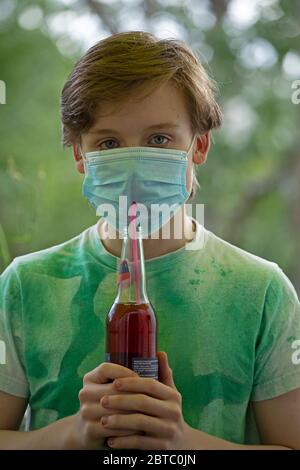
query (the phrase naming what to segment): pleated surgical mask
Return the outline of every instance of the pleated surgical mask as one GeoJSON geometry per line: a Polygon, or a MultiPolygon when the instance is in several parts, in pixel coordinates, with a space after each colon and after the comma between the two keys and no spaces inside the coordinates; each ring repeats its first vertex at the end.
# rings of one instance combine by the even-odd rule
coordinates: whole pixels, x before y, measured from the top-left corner
{"type": "Polygon", "coordinates": [[[137,202],[137,222],[141,224],[143,234],[147,236],[155,232],[169,221],[171,217],[175,214],[189,197],[189,193],[186,188],[186,175],[189,153],[194,142],[194,137],[188,151],[150,147],[124,147],[101,151],[93,151],[82,154],[84,162],[85,174],[83,185],[83,194],[95,208],[98,216],[103,216],[117,231],[122,232],[129,222],[128,210],[132,202],[137,202]]]}

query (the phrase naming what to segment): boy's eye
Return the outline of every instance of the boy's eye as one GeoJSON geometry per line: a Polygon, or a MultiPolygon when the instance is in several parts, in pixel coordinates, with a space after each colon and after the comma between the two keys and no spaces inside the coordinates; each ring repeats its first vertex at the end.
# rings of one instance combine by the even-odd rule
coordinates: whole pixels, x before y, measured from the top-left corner
{"type": "Polygon", "coordinates": [[[150,141],[150,142],[155,141],[154,144],[157,145],[162,145],[168,143],[170,139],[169,139],[166,137],[162,135],[157,135],[153,137],[150,141]]]}
{"type": "Polygon", "coordinates": [[[113,139],[108,139],[104,141],[100,143],[99,143],[98,147],[104,150],[107,149],[112,149],[116,147],[117,146],[117,142],[113,139]],[[102,147],[104,143],[105,145],[106,146],[102,147]]]}
{"type": "MultiPolygon", "coordinates": [[[[97,146],[97,147],[102,149],[103,150],[107,150],[115,148],[117,143],[114,139],[106,139],[108,140],[103,140],[103,142],[99,142],[99,143],[97,146]],[[103,144],[105,144],[104,146],[103,148],[103,144]]],[[[171,140],[167,137],[166,137],[163,135],[157,134],[159,135],[156,135],[150,139],[150,142],[154,141],[154,145],[162,145],[167,143],[171,140]],[[155,139],[156,141],[153,140],[155,139]]]]}

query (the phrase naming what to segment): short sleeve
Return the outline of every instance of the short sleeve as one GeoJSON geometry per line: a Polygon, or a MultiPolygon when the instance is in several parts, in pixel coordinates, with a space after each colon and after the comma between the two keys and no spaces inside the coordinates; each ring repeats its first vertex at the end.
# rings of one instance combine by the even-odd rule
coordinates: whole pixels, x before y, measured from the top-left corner
{"type": "Polygon", "coordinates": [[[300,387],[300,304],[295,289],[290,281],[280,268],[274,263],[274,271],[266,292],[263,312],[258,336],[256,344],[256,353],[253,388],[251,398],[254,401],[270,399],[300,387]]]}
{"type": "Polygon", "coordinates": [[[15,259],[0,276],[0,391],[2,391],[17,396],[27,398],[29,394],[29,388],[25,373],[23,357],[22,324],[22,296],[20,284],[16,269],[15,259]]]}

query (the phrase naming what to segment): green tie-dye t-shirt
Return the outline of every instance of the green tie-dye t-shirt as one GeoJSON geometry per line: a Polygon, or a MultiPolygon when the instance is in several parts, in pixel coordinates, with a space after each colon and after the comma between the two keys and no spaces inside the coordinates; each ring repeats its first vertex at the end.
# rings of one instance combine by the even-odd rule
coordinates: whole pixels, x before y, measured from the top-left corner
{"type": "MultiPolygon", "coordinates": [[[[189,425],[208,433],[236,443],[259,443],[251,402],[268,399],[300,387],[300,307],[295,290],[289,280],[277,265],[231,245],[197,223],[196,239],[186,247],[146,261],[147,292],[156,311],[158,322],[158,349],[167,352],[177,388],[182,394],[184,418],[189,425]]],[[[79,411],[78,393],[82,386],[82,376],[105,360],[105,320],[116,294],[116,280],[117,258],[105,250],[98,236],[97,223],[72,240],[48,249],[16,258],[0,277],[0,338],[3,354],[5,344],[6,364],[0,364],[0,390],[21,397],[27,397],[31,408],[30,429],[36,429],[79,411]]]]}

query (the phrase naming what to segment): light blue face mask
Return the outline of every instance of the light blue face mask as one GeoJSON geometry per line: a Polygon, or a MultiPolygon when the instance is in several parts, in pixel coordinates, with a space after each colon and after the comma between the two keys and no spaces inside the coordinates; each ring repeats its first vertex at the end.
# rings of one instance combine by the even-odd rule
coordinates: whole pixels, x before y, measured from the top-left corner
{"type": "Polygon", "coordinates": [[[169,221],[172,216],[176,213],[188,198],[189,194],[186,188],[186,173],[189,153],[194,142],[195,136],[188,151],[150,147],[135,147],[117,148],[109,150],[88,152],[82,155],[84,161],[85,175],[83,186],[83,194],[95,208],[98,216],[104,216],[115,229],[121,232],[129,225],[129,208],[132,202],[137,202],[137,222],[141,225],[143,234],[147,236],[155,232],[169,221]]]}

